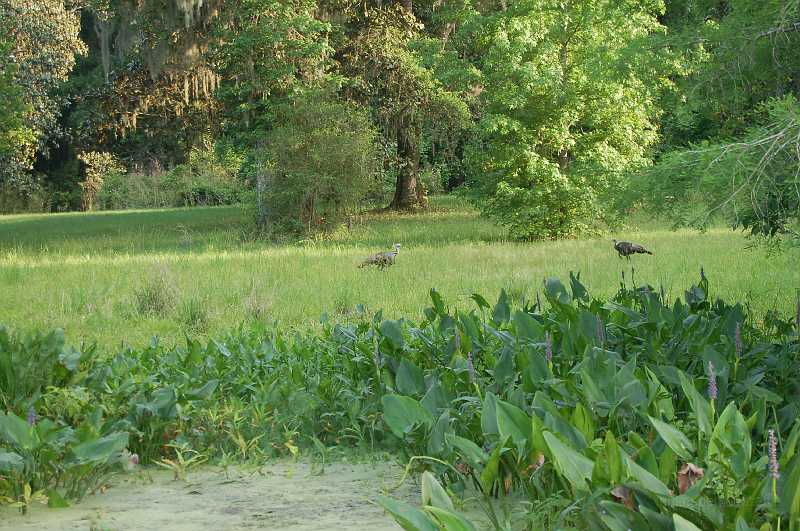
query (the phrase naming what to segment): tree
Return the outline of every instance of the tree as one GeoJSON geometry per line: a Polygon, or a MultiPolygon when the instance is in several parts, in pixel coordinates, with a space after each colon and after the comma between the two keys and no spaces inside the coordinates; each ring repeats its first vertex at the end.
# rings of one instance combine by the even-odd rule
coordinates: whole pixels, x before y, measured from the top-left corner
{"type": "Polygon", "coordinates": [[[377,133],[366,111],[357,105],[338,102],[332,95],[319,91],[310,91],[288,103],[279,106],[276,112],[276,126],[266,134],[263,150],[258,153],[262,165],[267,166],[271,176],[270,185],[265,191],[265,201],[273,223],[294,231],[308,231],[333,228],[356,210],[367,193],[374,187],[377,162],[377,133]]]}
{"type": "Polygon", "coordinates": [[[664,138],[654,166],[638,174],[631,182],[629,203],[643,205],[651,212],[668,215],[679,224],[704,226],[712,219],[722,216],[734,227],[746,228],[753,235],[779,239],[786,234],[797,239],[800,208],[798,173],[800,165],[800,109],[797,104],[800,93],[800,5],[794,2],[739,0],[724,2],[703,0],[671,0],[664,19],[670,31],[658,44],[683,50],[684,75],[676,79],[675,90],[667,94],[662,103],[665,109],[663,122],[664,138]]]}
{"type": "MultiPolygon", "coordinates": [[[[31,130],[25,126],[24,117],[27,109],[24,103],[22,89],[15,83],[16,65],[11,59],[11,43],[1,39],[0,44],[0,98],[4,105],[0,108],[0,165],[8,164],[9,158],[13,156],[15,150],[22,146],[30,145],[34,142],[35,138],[31,130]]],[[[5,30],[0,26],[0,33],[6,34],[5,30]]]]}
{"type": "Polygon", "coordinates": [[[475,60],[483,74],[482,113],[479,136],[468,155],[473,168],[473,183],[480,193],[479,204],[486,215],[509,228],[512,237],[530,239],[569,237],[589,230],[605,210],[603,197],[617,186],[622,173],[648,163],[647,150],[657,139],[656,123],[657,70],[653,69],[647,49],[636,46],[649,34],[660,29],[656,18],[662,6],[631,1],[579,0],[563,2],[552,0],[523,0],[473,22],[467,29],[474,31],[475,46],[484,52],[475,60]]]}
{"type": "Polygon", "coordinates": [[[49,141],[57,139],[62,133],[58,119],[67,98],[57,91],[73,69],[77,55],[85,52],[85,47],[78,35],[80,27],[78,13],[66,9],[63,0],[0,0],[0,24],[12,44],[9,53],[0,55],[0,64],[4,76],[13,76],[13,82],[19,89],[24,107],[22,128],[16,127],[15,131],[24,131],[22,141],[12,153],[0,158],[0,182],[20,188],[31,182],[30,172],[37,153],[46,155],[49,141]]]}
{"type": "Polygon", "coordinates": [[[411,1],[397,5],[375,8],[366,12],[364,19],[357,24],[358,29],[342,53],[345,74],[356,80],[350,90],[350,96],[373,106],[387,136],[396,146],[397,172],[394,195],[389,208],[401,210],[412,209],[426,205],[426,191],[420,180],[420,156],[423,131],[452,124],[460,127],[470,116],[464,103],[454,92],[447,90],[430,69],[423,64],[423,58],[411,45],[418,40],[421,26],[414,15],[411,1]]]}
{"type": "Polygon", "coordinates": [[[222,7],[215,32],[216,42],[209,52],[210,61],[222,80],[217,95],[224,107],[223,130],[250,147],[257,145],[262,135],[273,126],[274,116],[272,112],[275,103],[302,91],[306,87],[321,86],[327,82],[332,51],[328,43],[329,24],[316,19],[314,15],[315,0],[239,0],[225,3],[222,7]]]}
{"type": "Polygon", "coordinates": [[[732,227],[749,229],[751,235],[771,238],[787,236],[800,241],[798,226],[800,219],[800,104],[792,94],[781,98],[771,99],[760,105],[751,125],[736,139],[721,139],[715,142],[705,141],[664,154],[656,165],[643,172],[638,181],[638,199],[648,206],[651,212],[668,216],[679,225],[688,225],[702,228],[714,217],[724,217],[732,227]]]}

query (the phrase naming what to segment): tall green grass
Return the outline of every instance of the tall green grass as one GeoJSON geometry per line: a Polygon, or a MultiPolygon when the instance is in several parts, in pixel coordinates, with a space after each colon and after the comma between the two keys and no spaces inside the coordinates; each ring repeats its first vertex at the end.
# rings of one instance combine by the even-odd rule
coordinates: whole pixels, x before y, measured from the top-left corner
{"type": "Polygon", "coordinates": [[[696,279],[702,265],[712,281],[712,295],[748,302],[758,316],[771,309],[792,313],[800,280],[797,250],[769,257],[763,249],[748,250],[743,235],[721,228],[704,233],[633,227],[618,236],[645,244],[656,255],[635,257],[630,264],[618,258],[608,237],[553,242],[519,243],[506,241],[502,230],[479,217],[475,211],[456,197],[437,198],[430,212],[415,215],[371,214],[354,220],[353,229],[317,239],[278,245],[249,239],[242,229],[242,210],[230,207],[0,217],[0,322],[18,329],[64,328],[71,341],[96,341],[105,346],[146,343],[154,334],[168,341],[179,341],[185,333],[209,336],[250,320],[277,321],[290,325],[313,326],[324,312],[338,321],[349,318],[360,304],[368,311],[382,309],[387,317],[418,316],[428,303],[427,292],[432,287],[465,306],[472,292],[491,295],[505,288],[513,298],[534,298],[545,276],[567,277],[569,271],[581,271],[581,278],[601,296],[614,294],[625,270],[628,281],[646,282],[675,296],[696,279]],[[395,265],[385,271],[356,268],[365,255],[388,248],[397,241],[403,245],[395,265]]]}

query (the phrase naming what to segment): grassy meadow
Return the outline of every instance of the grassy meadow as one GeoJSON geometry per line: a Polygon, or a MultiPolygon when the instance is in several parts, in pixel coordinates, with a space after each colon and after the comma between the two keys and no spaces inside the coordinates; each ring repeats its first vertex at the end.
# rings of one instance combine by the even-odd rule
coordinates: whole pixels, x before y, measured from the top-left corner
{"type": "Polygon", "coordinates": [[[448,302],[468,306],[471,293],[479,292],[492,301],[503,287],[514,298],[533,298],[545,276],[567,278],[569,271],[579,271],[586,285],[597,295],[608,296],[616,291],[623,271],[635,267],[636,282],[647,282],[676,297],[696,279],[702,265],[711,281],[712,295],[748,303],[758,316],[772,308],[788,314],[793,312],[800,279],[797,250],[769,257],[764,249],[748,249],[745,236],[721,227],[702,233],[647,224],[632,226],[614,236],[642,243],[656,255],[634,257],[631,265],[618,258],[608,235],[595,239],[531,243],[506,242],[502,230],[486,221],[458,198],[437,198],[430,212],[416,215],[366,214],[354,227],[323,240],[273,244],[248,239],[241,223],[244,213],[237,207],[11,216],[0,217],[0,323],[22,330],[64,328],[71,343],[96,342],[105,347],[146,344],[154,334],[169,342],[180,341],[185,333],[207,337],[255,319],[292,325],[313,326],[325,312],[334,320],[346,320],[362,304],[368,312],[383,309],[386,317],[418,317],[429,303],[428,290],[435,286],[448,302]],[[388,248],[397,241],[403,245],[395,266],[385,271],[356,268],[363,256],[388,248]]]}

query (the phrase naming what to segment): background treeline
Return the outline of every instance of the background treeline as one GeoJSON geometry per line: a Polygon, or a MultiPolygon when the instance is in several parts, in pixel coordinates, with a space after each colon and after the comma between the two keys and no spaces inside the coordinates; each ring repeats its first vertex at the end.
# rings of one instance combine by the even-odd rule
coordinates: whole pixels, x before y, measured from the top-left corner
{"type": "Polygon", "coordinates": [[[772,235],[796,232],[800,197],[800,2],[779,0],[497,0],[0,0],[0,212],[85,210],[223,204],[258,201],[258,219],[269,226],[305,231],[330,229],[358,210],[376,205],[408,210],[425,206],[427,193],[463,189],[489,217],[520,239],[569,237],[615,224],[633,208],[663,214],[679,222],[703,224],[716,214],[759,234],[772,235]]]}

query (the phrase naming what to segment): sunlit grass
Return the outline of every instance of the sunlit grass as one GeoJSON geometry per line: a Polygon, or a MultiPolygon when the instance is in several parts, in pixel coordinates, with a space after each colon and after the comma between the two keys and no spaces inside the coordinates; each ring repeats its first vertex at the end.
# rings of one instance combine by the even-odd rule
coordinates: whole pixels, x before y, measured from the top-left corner
{"type": "Polygon", "coordinates": [[[507,242],[502,230],[482,219],[459,199],[440,198],[431,212],[417,215],[374,214],[357,221],[352,232],[343,231],[324,240],[278,245],[242,238],[240,209],[233,207],[80,214],[0,217],[0,322],[21,329],[64,327],[71,341],[97,341],[102,345],[143,344],[155,334],[169,341],[179,341],[184,333],[211,335],[255,319],[305,326],[316,324],[323,312],[335,319],[347,319],[359,304],[371,311],[383,309],[385,316],[419,318],[428,301],[428,290],[434,286],[451,303],[467,307],[471,293],[478,292],[491,300],[505,287],[512,296],[534,298],[545,276],[567,277],[570,271],[578,271],[592,292],[608,296],[617,289],[623,269],[630,280],[632,264],[636,282],[647,282],[675,297],[697,279],[702,265],[710,279],[714,295],[746,302],[760,315],[772,308],[791,313],[800,279],[797,250],[770,257],[761,249],[747,250],[744,236],[722,228],[703,233],[667,230],[628,231],[621,235],[652,248],[656,256],[636,256],[630,265],[617,257],[608,236],[596,239],[533,243],[507,242]],[[384,272],[356,267],[365,255],[388,248],[397,241],[403,245],[395,266],[384,272]],[[163,278],[165,310],[146,312],[140,301],[142,290],[159,282],[163,278]]]}

